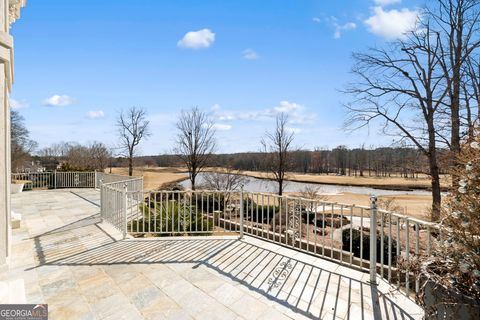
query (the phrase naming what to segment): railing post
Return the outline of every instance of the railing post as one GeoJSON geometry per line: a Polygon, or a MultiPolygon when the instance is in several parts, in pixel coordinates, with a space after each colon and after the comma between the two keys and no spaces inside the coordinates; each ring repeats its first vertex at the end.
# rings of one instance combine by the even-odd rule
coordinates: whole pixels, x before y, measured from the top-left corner
{"type": "Polygon", "coordinates": [[[370,222],[370,281],[368,281],[372,284],[376,284],[376,276],[377,270],[376,272],[377,256],[377,198],[374,194],[370,198],[370,209],[371,213],[370,222]]]}
{"type": "Polygon", "coordinates": [[[104,217],[105,211],[104,213],[105,207],[105,205],[104,200],[105,202],[104,188],[102,186],[102,180],[100,180],[100,208],[101,218],[101,222],[104,222],[104,217]]]}
{"type": "Polygon", "coordinates": [[[54,189],[58,188],[57,187],[57,172],[58,171],[54,170],[54,189]]]}
{"type": "Polygon", "coordinates": [[[125,183],[122,192],[122,198],[123,204],[122,213],[124,218],[123,235],[123,239],[126,239],[127,231],[127,183],[125,183]]]}
{"type": "Polygon", "coordinates": [[[94,189],[97,189],[97,170],[94,170],[94,189]]]}
{"type": "Polygon", "coordinates": [[[243,200],[244,194],[243,190],[243,186],[242,184],[240,191],[240,228],[240,232],[239,239],[242,239],[244,234],[244,205],[243,200]]]}

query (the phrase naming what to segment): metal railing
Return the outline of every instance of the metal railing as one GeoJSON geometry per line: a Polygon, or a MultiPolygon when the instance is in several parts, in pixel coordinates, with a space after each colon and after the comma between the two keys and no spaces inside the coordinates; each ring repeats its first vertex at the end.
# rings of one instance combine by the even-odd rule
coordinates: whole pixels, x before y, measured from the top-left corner
{"type": "Polygon", "coordinates": [[[12,180],[25,183],[23,190],[46,189],[69,188],[94,188],[96,172],[59,172],[55,171],[53,172],[18,173],[12,173],[12,180]]]}
{"type": "MultiPolygon", "coordinates": [[[[298,250],[336,261],[343,265],[370,272],[370,282],[377,283],[377,275],[400,288],[408,295],[412,292],[418,292],[420,287],[419,279],[413,278],[413,274],[398,267],[401,259],[409,260],[424,254],[430,254],[441,237],[440,227],[436,224],[383,210],[377,209],[376,198],[372,197],[371,206],[360,206],[303,198],[251,192],[213,191],[152,191],[133,198],[126,189],[127,201],[125,205],[123,224],[117,223],[117,227],[125,229],[124,233],[136,236],[165,236],[223,234],[237,234],[241,237],[246,234],[298,250]]],[[[123,202],[119,201],[117,207],[123,202]]]]}
{"type": "Polygon", "coordinates": [[[421,255],[429,255],[433,252],[445,233],[439,225],[377,208],[376,197],[371,197],[371,206],[359,206],[297,197],[241,191],[143,191],[143,177],[130,177],[93,172],[50,172],[13,174],[12,179],[26,181],[25,189],[64,188],[100,188],[101,218],[121,231],[125,237],[129,234],[137,237],[146,236],[184,236],[219,234],[235,234],[241,237],[246,234],[324,258],[336,261],[343,265],[363,270],[370,273],[370,282],[376,283],[379,276],[408,294],[419,291],[421,284],[419,279],[401,265],[402,260],[409,261],[421,255]]]}
{"type": "Polygon", "coordinates": [[[117,176],[109,177],[108,175],[102,174],[102,179],[98,179],[98,186],[100,189],[100,197],[101,217],[103,221],[107,221],[123,233],[125,239],[127,232],[127,220],[131,220],[133,216],[137,216],[143,201],[143,177],[128,177],[116,175],[117,176]],[[103,178],[106,180],[111,182],[105,183],[103,178]]]}
{"type": "MultiPolygon", "coordinates": [[[[137,176],[127,176],[115,174],[106,173],[100,172],[96,172],[95,183],[95,188],[99,188],[102,183],[104,184],[108,184],[116,182],[118,183],[131,180],[134,181],[139,181],[141,177],[137,176]]],[[[142,189],[143,187],[143,178],[142,180],[142,189]]]]}

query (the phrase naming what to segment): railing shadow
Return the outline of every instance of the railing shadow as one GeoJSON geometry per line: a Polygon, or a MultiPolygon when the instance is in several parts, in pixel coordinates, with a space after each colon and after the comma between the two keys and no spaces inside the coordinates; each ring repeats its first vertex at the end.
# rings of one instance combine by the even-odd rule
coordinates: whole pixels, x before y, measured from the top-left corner
{"type": "Polygon", "coordinates": [[[246,241],[224,238],[178,238],[132,239],[117,242],[107,234],[99,232],[98,221],[95,217],[91,216],[69,225],[60,230],[56,230],[34,237],[40,267],[46,265],[63,266],[138,264],[175,264],[184,263],[193,264],[193,269],[203,266],[242,285],[255,292],[302,315],[314,319],[320,318],[365,319],[414,319],[385,294],[367,283],[340,273],[327,270],[319,266],[311,264],[246,241]]]}

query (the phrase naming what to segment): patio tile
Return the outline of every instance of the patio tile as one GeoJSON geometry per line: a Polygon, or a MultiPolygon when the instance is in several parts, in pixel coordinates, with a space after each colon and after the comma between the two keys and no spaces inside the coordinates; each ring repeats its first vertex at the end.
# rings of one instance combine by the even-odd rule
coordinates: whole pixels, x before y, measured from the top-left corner
{"type": "Polygon", "coordinates": [[[265,312],[269,308],[267,305],[251,296],[245,295],[231,305],[230,304],[230,308],[239,315],[240,315],[248,319],[255,319],[265,312]]]}
{"type": "Polygon", "coordinates": [[[99,222],[98,207],[76,195],[98,201],[98,192],[91,190],[75,190],[75,194],[69,191],[52,190],[24,193],[13,197],[12,208],[22,214],[22,228],[13,231],[12,263],[9,269],[0,271],[0,279],[24,279],[27,303],[49,303],[52,319],[221,319],[308,319],[312,318],[341,319],[373,319],[373,296],[380,302],[379,309],[384,317],[421,319],[423,311],[411,301],[396,291],[384,281],[372,289],[367,282],[368,275],[342,265],[255,238],[245,236],[241,241],[234,237],[209,237],[132,239],[122,240],[118,232],[108,224],[99,222]]]}

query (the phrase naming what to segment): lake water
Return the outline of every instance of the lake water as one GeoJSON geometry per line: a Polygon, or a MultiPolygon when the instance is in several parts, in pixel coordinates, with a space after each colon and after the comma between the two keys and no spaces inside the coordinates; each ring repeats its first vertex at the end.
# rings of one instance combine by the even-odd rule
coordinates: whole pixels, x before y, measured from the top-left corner
{"type": "MultiPolygon", "coordinates": [[[[373,194],[378,196],[389,195],[430,195],[431,192],[424,190],[402,191],[389,190],[355,186],[346,186],[327,184],[317,184],[289,181],[285,181],[284,192],[301,192],[307,187],[312,187],[317,188],[319,194],[332,195],[346,192],[353,193],[370,195],[373,194]]],[[[278,189],[278,183],[274,181],[249,177],[244,177],[244,190],[250,192],[270,192],[275,193],[278,189]]],[[[197,184],[200,185],[205,182],[204,175],[207,173],[200,173],[197,177],[197,184]]],[[[186,188],[190,188],[190,181],[188,179],[179,183],[186,188]]],[[[181,174],[186,176],[186,174],[181,174]]]]}

